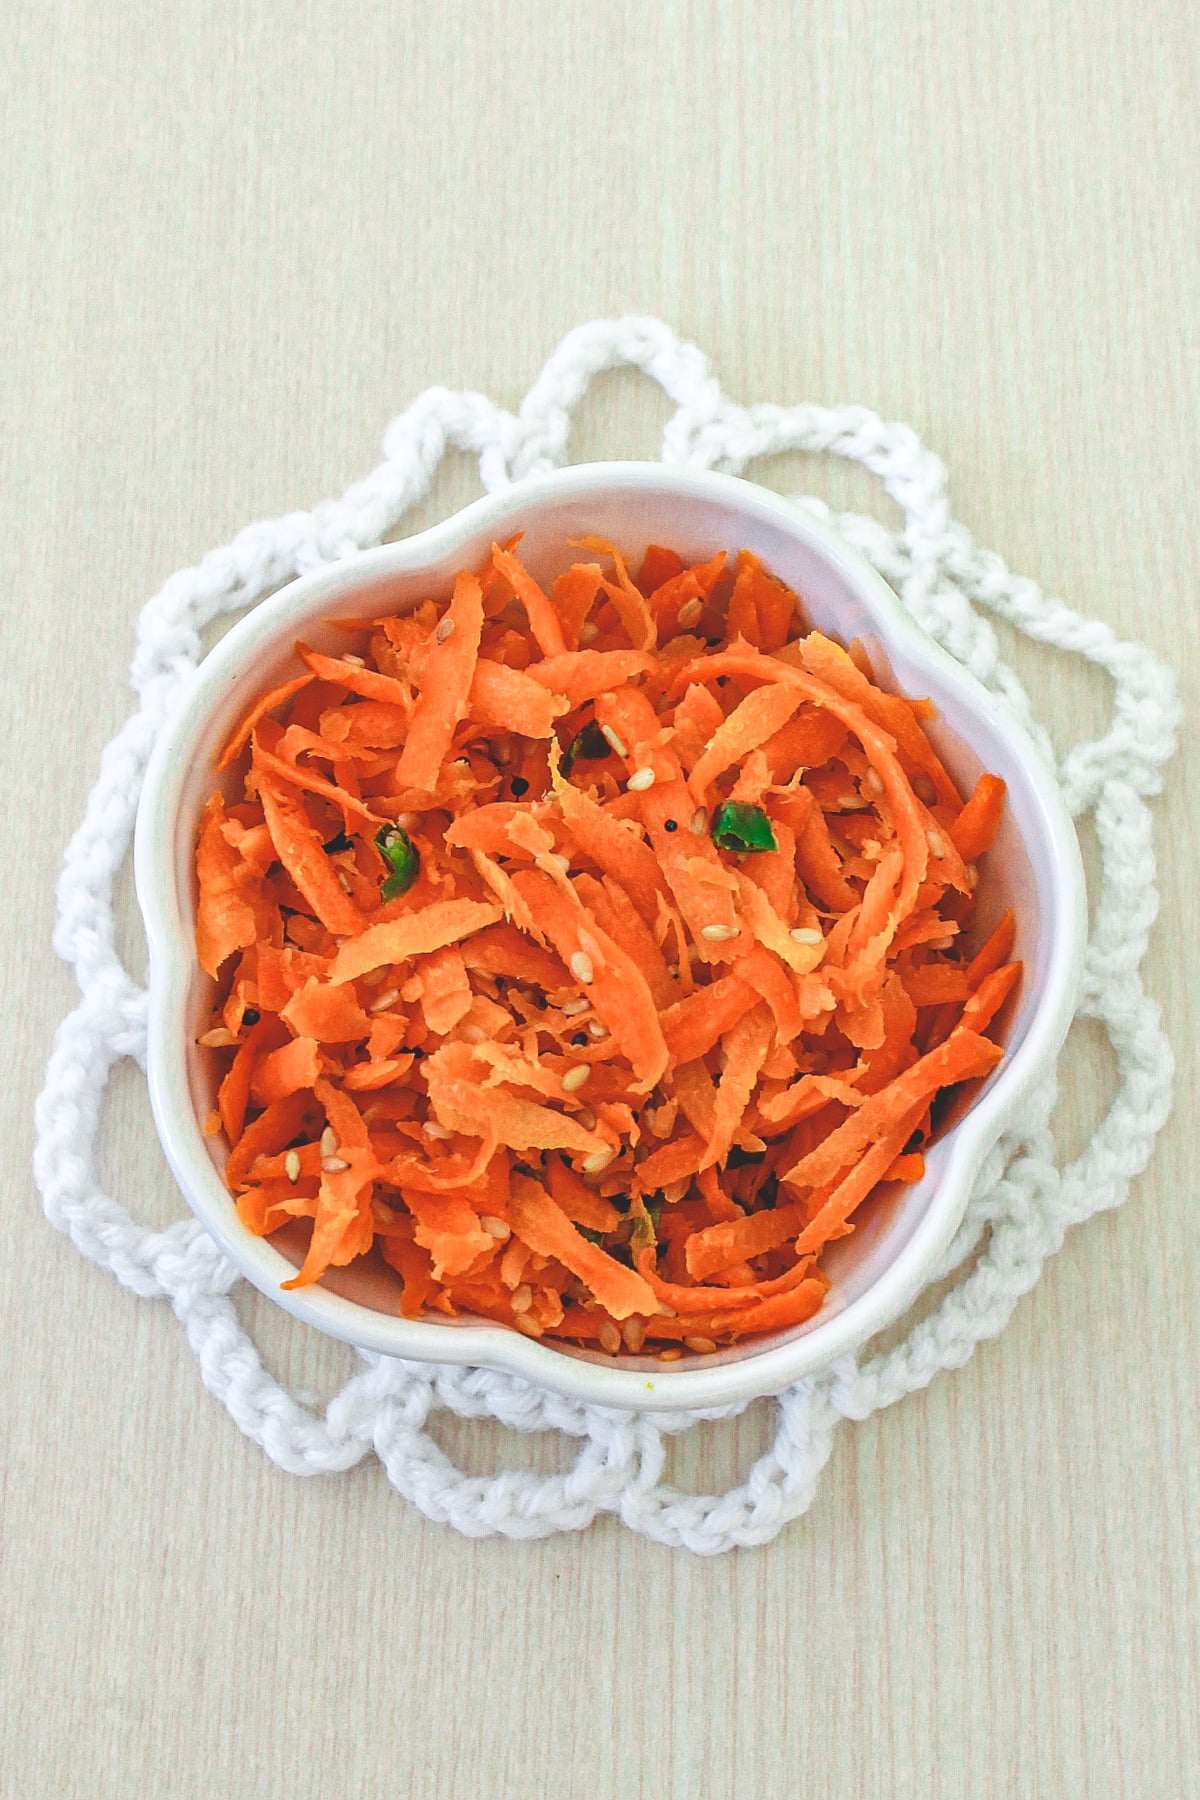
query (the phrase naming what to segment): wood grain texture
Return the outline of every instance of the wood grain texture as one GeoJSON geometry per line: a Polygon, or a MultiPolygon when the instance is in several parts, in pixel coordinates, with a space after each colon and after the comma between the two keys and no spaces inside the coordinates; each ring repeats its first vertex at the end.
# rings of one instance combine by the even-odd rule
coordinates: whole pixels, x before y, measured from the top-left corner
{"type": "MultiPolygon", "coordinates": [[[[1200,1505],[1195,1082],[1197,758],[1191,742],[1157,807],[1164,911],[1149,969],[1182,1062],[1178,1111],[1128,1207],[1075,1233],[1001,1338],[928,1392],[840,1437],[814,1510],[768,1549],[704,1563],[638,1542],[614,1526],[527,1547],[467,1542],[427,1524],[392,1494],[378,1467],[307,1484],[277,1472],[207,1396],[171,1314],[133,1301],[46,1227],[28,1171],[32,1097],[71,984],[49,951],[55,869],[104,745],[130,704],[124,683],[137,607],[172,572],[248,520],[316,500],[369,467],[385,420],[430,381],[479,387],[515,403],[564,329],[601,313],[655,311],[711,351],[733,396],[864,401],[913,423],[950,462],[958,512],[1015,566],[1156,648],[1179,668],[1191,706],[1197,679],[1195,449],[1200,420],[1198,38],[1181,0],[1061,0],[1054,7],[871,0],[804,8],[773,0],[458,0],[400,5],[306,0],[10,0],[5,19],[0,279],[0,622],[6,722],[0,804],[8,917],[0,968],[13,1041],[0,1099],[12,1157],[0,1289],[4,1599],[0,1614],[0,1791],[26,1799],[225,1796],[738,1800],[1087,1795],[1093,1800],[1178,1800],[1200,1768],[1200,1505]]],[[[135,1076],[113,1091],[108,1178],[146,1214],[179,1212],[135,1076]]],[[[664,405],[632,377],[602,381],[580,416],[574,454],[652,454],[664,405]]],[[[1101,718],[1103,686],[1024,648],[1017,660],[1065,740],[1101,718]]],[[[278,1367],[319,1392],[335,1384],[350,1358],[245,1297],[278,1367]]],[[[757,1410],[672,1452],[681,1484],[725,1483],[763,1441],[757,1410]]],[[[442,1439],[469,1467],[554,1466],[559,1446],[453,1423],[442,1439]]],[[[1081,1033],[1059,1111],[1064,1144],[1079,1142],[1102,1100],[1108,1064],[1081,1033]]],[[[878,507],[867,481],[787,458],[758,471],[767,482],[878,507]]],[[[415,525],[470,497],[474,471],[454,461],[415,525]]],[[[139,929],[123,891],[123,941],[139,966],[139,929]]]]}

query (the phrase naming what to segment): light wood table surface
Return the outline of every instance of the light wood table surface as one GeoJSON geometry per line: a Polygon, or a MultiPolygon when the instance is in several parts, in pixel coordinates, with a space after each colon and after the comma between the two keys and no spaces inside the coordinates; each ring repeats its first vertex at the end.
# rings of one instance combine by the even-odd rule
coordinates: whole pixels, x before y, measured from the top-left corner
{"type": "MultiPolygon", "coordinates": [[[[840,1436],[815,1507],[768,1549],[703,1562],[640,1542],[613,1525],[529,1546],[464,1541],[401,1503],[377,1466],[309,1484],[279,1473],[208,1397],[170,1311],[133,1300],[46,1226],[29,1172],[32,1098],[72,984],[49,950],[55,872],[107,740],[125,716],[134,615],[163,579],[250,520],[314,502],[371,466],[385,421],[431,381],[481,388],[514,405],[564,330],[597,315],[652,311],[710,351],[735,398],[859,400],[913,424],[949,461],[957,509],[986,545],[1175,663],[1194,707],[1197,658],[1196,456],[1200,414],[1200,40],[1185,0],[856,0],[801,6],[782,0],[440,1],[11,0],[4,17],[0,277],[0,623],[3,633],[4,1007],[10,1046],[0,1095],[10,1156],[1,1285],[0,1793],[23,1800],[394,1795],[410,1800],[740,1800],[1004,1797],[1175,1800],[1200,1791],[1198,1153],[1195,1102],[1197,756],[1177,760],[1156,814],[1164,909],[1148,971],[1181,1058],[1178,1110],[1127,1207],[1074,1233],[1002,1337],[927,1392],[840,1436]]],[[[106,1179],[146,1217],[180,1215],[135,1071],[123,1070],[110,1097],[106,1179]]],[[[600,382],[581,413],[572,455],[653,454],[665,405],[634,376],[600,382]]],[[[763,1445],[767,1413],[761,1408],[677,1446],[671,1472],[682,1485],[725,1485],[763,1445]]],[[[1016,658],[1064,742],[1102,719],[1104,684],[1024,647],[1016,658]]],[[[354,1359],[244,1296],[277,1370],[329,1392],[354,1359]]],[[[440,1439],[468,1468],[558,1467],[559,1445],[451,1423],[440,1439]]],[[[1109,1065],[1083,1033],[1064,1088],[1062,1142],[1078,1145],[1102,1104],[1109,1065]]],[[[790,457],[755,470],[765,482],[879,510],[871,483],[790,457]]],[[[414,527],[470,498],[476,472],[454,458],[414,527]]],[[[138,970],[144,950],[124,883],[122,944],[138,970]]]]}

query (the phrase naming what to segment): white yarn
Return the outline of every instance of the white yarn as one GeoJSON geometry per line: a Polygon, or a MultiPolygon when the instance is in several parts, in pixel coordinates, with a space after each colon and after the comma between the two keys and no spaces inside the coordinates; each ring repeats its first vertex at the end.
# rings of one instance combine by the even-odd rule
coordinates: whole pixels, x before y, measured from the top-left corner
{"type": "MultiPolygon", "coordinates": [[[[1148,806],[1175,743],[1180,713],[1172,675],[1148,653],[1015,576],[950,517],[944,465],[908,429],[861,407],[740,406],[726,399],[704,355],[651,317],[585,324],[562,341],[514,416],[481,395],[430,388],[386,429],[382,463],[338,499],[249,528],[170,580],[140,615],[131,677],[141,707],[109,745],[58,883],[57,952],[76,968],[82,1002],[60,1027],[36,1109],[35,1171],[50,1221],[135,1293],[172,1302],[210,1390],[278,1466],[301,1475],[347,1470],[374,1450],[393,1485],[427,1515],[471,1536],[535,1537],[584,1527],[608,1511],[645,1536],[704,1554],[767,1541],[811,1504],[840,1419],[862,1419],[964,1362],[980,1340],[999,1332],[1071,1225],[1124,1199],[1170,1109],[1172,1054],[1138,973],[1158,906],[1148,806]],[[504,1373],[402,1362],[364,1353],[364,1367],[319,1414],[269,1376],[229,1297],[237,1272],[192,1218],[151,1232],[99,1186],[96,1152],[101,1097],[115,1061],[131,1056],[144,1066],[146,998],[115,953],[112,880],[127,854],[143,772],[157,734],[186,691],[202,654],[200,631],[220,613],[239,611],[293,576],[378,542],[423,495],[450,445],[475,454],[489,492],[565,461],[573,412],[596,373],[629,364],[642,369],[676,404],[661,445],[664,462],[741,471],[750,459],[792,448],[846,458],[875,473],[905,516],[900,533],[853,513],[829,521],[884,574],[915,618],[1006,705],[1054,767],[1054,752],[985,614],[1105,669],[1115,685],[1112,723],[1100,738],[1072,746],[1055,770],[1073,815],[1092,813],[1102,858],[1079,1012],[1101,1021],[1115,1052],[1119,1086],[1107,1113],[1081,1156],[1059,1169],[1048,1124],[1056,1090],[1051,1076],[988,1158],[941,1274],[975,1260],[938,1305],[889,1353],[852,1357],[779,1396],[774,1441],[741,1485],[722,1495],[689,1496],[662,1485],[666,1437],[741,1409],[644,1417],[580,1405],[504,1373]],[[528,1431],[558,1431],[580,1442],[568,1474],[469,1477],[451,1464],[425,1428],[438,1408],[528,1431]]],[[[795,503],[828,518],[824,503],[803,497],[795,503]]]]}

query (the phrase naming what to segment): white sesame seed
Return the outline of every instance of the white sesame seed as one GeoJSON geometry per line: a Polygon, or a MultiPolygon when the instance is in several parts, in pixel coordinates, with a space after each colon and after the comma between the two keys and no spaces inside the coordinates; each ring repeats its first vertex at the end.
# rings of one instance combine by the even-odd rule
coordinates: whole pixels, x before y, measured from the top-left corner
{"type": "Polygon", "coordinates": [[[351,1167],[348,1161],[338,1156],[327,1156],[322,1159],[321,1167],[324,1173],[338,1173],[351,1167]]]}
{"type": "Polygon", "coordinates": [[[622,1328],[622,1335],[626,1348],[634,1355],[640,1351],[645,1341],[647,1326],[644,1319],[634,1315],[624,1321],[622,1328]]]}
{"type": "Polygon", "coordinates": [[[703,602],[699,597],[694,597],[679,608],[676,616],[678,625],[686,630],[699,621],[703,610],[703,602]]]}
{"type": "Polygon", "coordinates": [[[930,851],[934,858],[940,860],[946,856],[946,847],[944,841],[938,832],[929,829],[926,833],[927,843],[930,851]]]}
{"type": "Polygon", "coordinates": [[[483,1028],[478,1025],[471,1023],[462,1026],[460,1036],[462,1040],[470,1044],[477,1044],[485,1041],[486,1033],[483,1028]]]}
{"type": "Polygon", "coordinates": [[[672,1205],[678,1204],[684,1197],[688,1191],[690,1182],[685,1178],[670,1184],[662,1190],[665,1204],[672,1205]]]}
{"type": "Polygon", "coordinates": [[[343,656],[342,660],[347,664],[358,667],[365,667],[365,662],[363,658],[354,654],[348,653],[343,656]]]}
{"type": "Polygon", "coordinates": [[[561,1009],[566,1016],[574,1016],[589,1009],[590,1003],[584,997],[572,999],[564,1003],[561,1009]]]}
{"type": "Polygon", "coordinates": [[[580,1105],[575,1116],[578,1122],[586,1131],[594,1131],[597,1124],[596,1116],[590,1108],[580,1105]]]}
{"type": "Polygon", "coordinates": [[[628,750],[622,739],[612,727],[606,724],[601,726],[601,733],[615,754],[623,758],[628,757],[628,750]]]}
{"type": "Polygon", "coordinates": [[[423,1129],[426,1136],[440,1140],[445,1140],[449,1138],[450,1134],[449,1130],[438,1121],[430,1119],[424,1122],[423,1129]]]}
{"type": "Polygon", "coordinates": [[[322,1157],[327,1157],[336,1154],[339,1146],[337,1137],[332,1127],[328,1126],[322,1132],[319,1145],[322,1157]]]}
{"type": "Polygon", "coordinates": [[[582,1063],[573,1067],[562,1076],[561,1086],[565,1092],[575,1092],[582,1088],[590,1077],[591,1071],[590,1064],[582,1063]]]}
{"type": "Polygon", "coordinates": [[[350,882],[344,870],[338,868],[336,875],[339,884],[345,893],[349,896],[352,891],[350,882]]]}
{"type": "Polygon", "coordinates": [[[368,1010],[372,1015],[385,1011],[400,998],[399,988],[391,987],[377,997],[370,1005],[368,1010]]]}
{"type": "Polygon", "coordinates": [[[696,809],[689,822],[689,831],[694,835],[699,836],[704,834],[708,824],[707,811],[702,807],[696,809]]]}
{"type": "Polygon", "coordinates": [[[365,972],[360,978],[364,987],[368,989],[378,987],[386,980],[389,970],[389,966],[385,964],[365,972]]]}
{"type": "Polygon", "coordinates": [[[523,1312],[515,1315],[513,1321],[515,1328],[523,1334],[535,1339],[540,1339],[543,1335],[543,1328],[530,1312],[523,1312]]]}
{"type": "Polygon", "coordinates": [[[739,926],[717,923],[702,928],[700,935],[706,940],[714,942],[724,942],[740,936],[739,926]]]}
{"type": "Polygon", "coordinates": [[[532,1287],[524,1282],[514,1290],[511,1297],[512,1310],[518,1314],[526,1312],[531,1308],[533,1299],[532,1287]]]}
{"type": "Polygon", "coordinates": [[[654,785],[656,777],[653,767],[644,767],[637,770],[629,778],[627,785],[628,791],[639,792],[646,791],[654,785]]]}
{"type": "Polygon", "coordinates": [[[592,643],[599,636],[599,628],[595,623],[589,620],[584,622],[579,628],[578,640],[581,646],[592,643]]]}
{"type": "Polygon", "coordinates": [[[699,1336],[689,1336],[684,1339],[685,1346],[697,1354],[714,1354],[717,1347],[714,1341],[708,1338],[699,1336]]]}
{"type": "Polygon", "coordinates": [[[869,766],[864,779],[864,784],[868,791],[877,797],[883,794],[884,790],[883,780],[874,766],[869,766]]]}
{"type": "Polygon", "coordinates": [[[585,985],[591,984],[594,979],[594,967],[591,959],[584,951],[577,951],[570,956],[569,969],[576,979],[585,985]]]}
{"type": "Polygon", "coordinates": [[[964,872],[968,888],[972,890],[976,887],[979,879],[979,872],[975,863],[967,863],[964,872]]]}
{"type": "Polygon", "coordinates": [[[588,1026],[588,1030],[591,1036],[595,1039],[604,1039],[608,1034],[608,1027],[598,1020],[592,1020],[588,1026]]]}
{"type": "Polygon", "coordinates": [[[446,643],[453,633],[455,628],[455,619],[449,616],[442,619],[436,628],[435,637],[439,644],[446,643]]]}
{"type": "Polygon", "coordinates": [[[591,1154],[584,1159],[581,1165],[583,1172],[590,1174],[600,1173],[613,1160],[615,1153],[611,1148],[602,1151],[591,1154]]]}
{"type": "Polygon", "coordinates": [[[297,1150],[290,1150],[285,1159],[285,1170],[288,1181],[294,1184],[298,1179],[301,1171],[301,1160],[297,1150]]]}
{"type": "Polygon", "coordinates": [[[661,1139],[668,1135],[669,1127],[662,1113],[655,1110],[647,1110],[644,1116],[647,1127],[654,1137],[661,1139]]]}
{"type": "Polygon", "coordinates": [[[601,1348],[611,1355],[616,1355],[621,1349],[621,1336],[619,1330],[612,1321],[606,1319],[599,1325],[598,1338],[601,1348]]]}
{"type": "Polygon", "coordinates": [[[570,868],[570,859],[565,855],[558,853],[552,853],[551,858],[560,868],[564,872],[568,872],[570,868]]]}
{"type": "Polygon", "coordinates": [[[506,1222],[494,1216],[482,1215],[479,1221],[481,1229],[490,1236],[501,1242],[507,1241],[511,1235],[511,1230],[506,1222]]]}
{"type": "Polygon", "coordinates": [[[821,944],[823,940],[822,934],[818,929],[798,927],[791,930],[789,935],[798,945],[813,946],[821,944]]]}
{"type": "Polygon", "coordinates": [[[216,1027],[202,1034],[197,1041],[199,1045],[209,1048],[225,1048],[236,1044],[237,1040],[235,1036],[224,1027],[216,1027]]]}
{"type": "Polygon", "coordinates": [[[838,802],[838,806],[844,810],[852,810],[858,808],[861,803],[857,794],[853,792],[848,792],[840,796],[838,802]]]}
{"type": "Polygon", "coordinates": [[[672,1363],[681,1359],[683,1354],[680,1348],[675,1347],[662,1350],[658,1352],[658,1361],[665,1363],[672,1363]]]}

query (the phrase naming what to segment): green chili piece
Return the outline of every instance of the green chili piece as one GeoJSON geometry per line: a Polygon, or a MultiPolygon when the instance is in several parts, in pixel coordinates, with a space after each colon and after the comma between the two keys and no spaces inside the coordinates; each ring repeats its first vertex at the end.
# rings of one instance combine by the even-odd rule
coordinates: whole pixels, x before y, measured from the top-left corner
{"type": "Polygon", "coordinates": [[[742,853],[777,851],[778,846],[771,822],[764,810],[757,806],[728,801],[722,804],[715,813],[711,829],[712,840],[719,848],[742,853]]]}
{"type": "Polygon", "coordinates": [[[417,880],[420,869],[419,853],[406,832],[396,825],[387,824],[380,828],[373,841],[391,871],[381,888],[381,899],[385,903],[407,892],[417,880]]]}
{"type": "Polygon", "coordinates": [[[612,748],[599,725],[593,720],[583,727],[567,747],[563,757],[562,768],[564,775],[569,775],[578,760],[599,761],[612,754],[612,748]]]}

